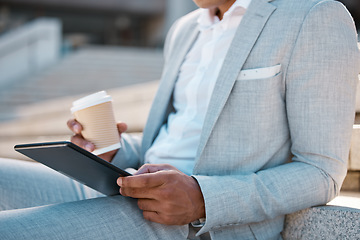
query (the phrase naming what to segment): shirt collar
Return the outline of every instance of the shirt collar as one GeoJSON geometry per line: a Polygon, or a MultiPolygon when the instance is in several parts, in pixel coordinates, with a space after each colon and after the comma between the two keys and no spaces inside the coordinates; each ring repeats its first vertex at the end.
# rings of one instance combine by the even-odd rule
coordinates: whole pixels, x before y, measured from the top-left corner
{"type": "MultiPolygon", "coordinates": [[[[216,10],[215,8],[209,9],[201,8],[202,11],[197,21],[198,21],[200,29],[202,30],[210,28],[210,27],[219,22],[220,22],[219,18],[215,15],[216,10]]],[[[237,14],[235,10],[241,8],[246,10],[252,0],[236,0],[232,6],[228,9],[228,11],[224,13],[223,19],[233,14],[237,14]]]]}

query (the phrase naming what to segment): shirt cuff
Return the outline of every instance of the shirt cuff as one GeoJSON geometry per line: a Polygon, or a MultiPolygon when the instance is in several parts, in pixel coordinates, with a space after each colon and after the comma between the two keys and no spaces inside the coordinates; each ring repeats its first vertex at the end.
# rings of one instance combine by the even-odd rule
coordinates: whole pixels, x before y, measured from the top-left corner
{"type": "Polygon", "coordinates": [[[195,227],[199,228],[204,226],[206,222],[206,218],[201,218],[192,222],[191,223],[192,226],[195,227]]]}

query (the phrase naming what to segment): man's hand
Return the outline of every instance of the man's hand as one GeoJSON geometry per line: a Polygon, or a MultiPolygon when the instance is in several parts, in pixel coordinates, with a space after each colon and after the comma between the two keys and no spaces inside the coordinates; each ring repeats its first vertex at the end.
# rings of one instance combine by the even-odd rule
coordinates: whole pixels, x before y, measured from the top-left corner
{"type": "MultiPolygon", "coordinates": [[[[74,134],[71,138],[71,142],[85,149],[90,152],[94,151],[96,149],[95,148],[94,144],[88,141],[82,136],[81,132],[83,129],[81,124],[74,119],[70,119],[69,121],[68,119],[67,125],[69,128],[74,134]]],[[[118,150],[114,150],[97,156],[109,162],[111,162],[114,156],[118,150]]],[[[125,123],[119,122],[121,123],[117,123],[117,128],[119,133],[119,137],[121,134],[127,130],[127,126],[125,123]]]]}
{"type": "Polygon", "coordinates": [[[142,166],[134,176],[119,177],[117,182],[120,187],[120,192],[122,195],[138,199],[138,206],[143,211],[143,215],[145,219],[155,222],[168,225],[184,225],[201,218],[205,217],[205,206],[202,193],[198,184],[195,179],[181,172],[174,167],[166,164],[162,165],[149,165],[142,166]]]}

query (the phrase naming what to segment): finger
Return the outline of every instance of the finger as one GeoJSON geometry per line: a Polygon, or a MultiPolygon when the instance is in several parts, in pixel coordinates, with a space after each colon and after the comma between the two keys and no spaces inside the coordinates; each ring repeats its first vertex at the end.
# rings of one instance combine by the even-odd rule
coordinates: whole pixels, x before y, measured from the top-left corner
{"type": "Polygon", "coordinates": [[[73,132],[77,134],[80,134],[83,129],[82,130],[82,125],[74,119],[70,119],[67,121],[67,125],[69,129],[73,132]]]}
{"type": "Polygon", "coordinates": [[[143,211],[143,215],[144,219],[145,219],[152,222],[161,223],[162,225],[161,217],[160,219],[159,213],[158,213],[155,211],[143,211]]]}
{"type": "Polygon", "coordinates": [[[177,218],[172,216],[168,216],[157,212],[151,211],[143,211],[143,217],[147,220],[158,223],[168,225],[182,225],[184,224],[177,223],[177,218]]]}
{"type": "Polygon", "coordinates": [[[158,198],[160,193],[158,189],[156,188],[133,188],[121,187],[120,190],[120,194],[124,196],[139,199],[150,199],[154,200],[158,198]]]}
{"type": "Polygon", "coordinates": [[[157,212],[159,209],[160,202],[156,200],[152,199],[138,199],[138,206],[142,211],[146,211],[157,212]]]}
{"type": "Polygon", "coordinates": [[[140,167],[136,173],[133,175],[137,175],[147,173],[153,173],[164,170],[177,170],[176,168],[168,164],[144,164],[144,165],[140,167]]]}
{"type": "Polygon", "coordinates": [[[102,159],[107,161],[110,162],[111,162],[116,153],[117,153],[118,149],[114,150],[98,155],[98,157],[102,158],[102,159]]]}
{"type": "Polygon", "coordinates": [[[146,173],[149,173],[156,172],[156,170],[154,166],[154,165],[149,164],[145,164],[141,166],[136,173],[133,174],[136,175],[142,174],[146,173]]]}
{"type": "Polygon", "coordinates": [[[149,173],[147,174],[143,174],[134,176],[120,177],[118,178],[117,183],[120,187],[137,188],[150,188],[154,187],[159,186],[165,183],[167,179],[164,175],[155,173],[149,173]]]}
{"type": "Polygon", "coordinates": [[[118,123],[117,124],[117,128],[120,134],[126,131],[128,127],[126,123],[120,122],[118,123]]]}
{"type": "Polygon", "coordinates": [[[81,136],[83,135],[77,134],[71,137],[71,142],[77,145],[82,148],[83,148],[90,152],[94,151],[95,147],[92,143],[86,140],[81,136]]]}

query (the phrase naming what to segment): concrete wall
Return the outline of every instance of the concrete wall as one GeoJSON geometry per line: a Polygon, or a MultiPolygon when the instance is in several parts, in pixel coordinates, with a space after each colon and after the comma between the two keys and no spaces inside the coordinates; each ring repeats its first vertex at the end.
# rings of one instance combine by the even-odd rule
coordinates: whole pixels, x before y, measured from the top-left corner
{"type": "Polygon", "coordinates": [[[165,15],[165,19],[164,36],[165,36],[168,31],[173,23],[179,18],[184,15],[196,9],[197,9],[197,7],[192,0],[167,0],[166,7],[165,15]]]}
{"type": "Polygon", "coordinates": [[[300,240],[316,239],[337,240],[351,240],[360,239],[360,209],[337,206],[320,206],[307,209],[286,216],[285,227],[283,233],[283,238],[286,240],[291,240],[295,239],[300,240]]]}
{"type": "Polygon", "coordinates": [[[32,22],[10,32],[6,33],[0,37],[0,87],[10,83],[15,80],[23,77],[31,73],[41,70],[57,61],[59,57],[61,42],[61,23],[55,19],[39,19],[32,22]]]}

